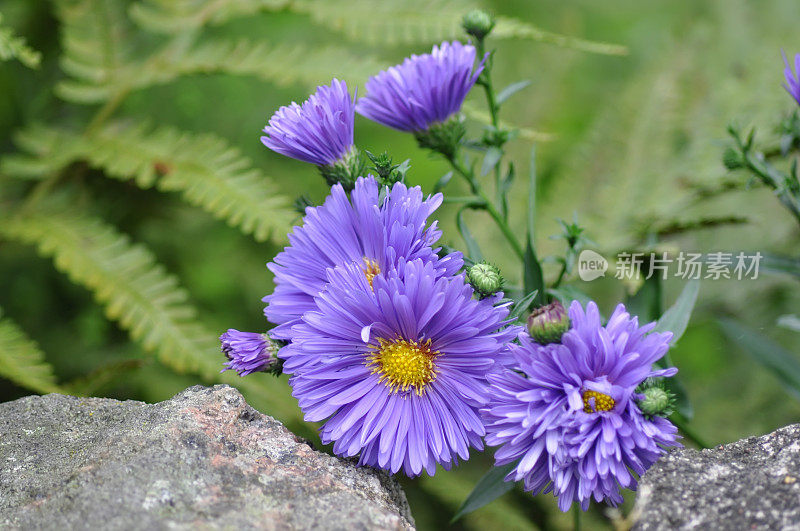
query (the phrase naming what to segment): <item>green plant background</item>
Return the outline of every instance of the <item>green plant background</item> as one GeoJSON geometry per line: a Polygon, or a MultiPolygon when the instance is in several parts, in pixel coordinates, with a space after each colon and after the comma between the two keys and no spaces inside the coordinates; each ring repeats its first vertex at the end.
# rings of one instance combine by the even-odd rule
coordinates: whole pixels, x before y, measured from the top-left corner
{"type": "MultiPolygon", "coordinates": [[[[738,190],[697,201],[697,187],[713,187],[728,175],[720,161],[728,121],[757,125],[764,136],[794,104],[782,89],[781,47],[790,55],[800,50],[796,26],[800,9],[793,0],[748,1],[743,0],[485,1],[491,11],[558,33],[627,46],[629,55],[598,54],[523,38],[489,39],[497,51],[494,75],[498,88],[523,78],[533,83],[505,106],[500,117],[529,130],[508,147],[525,172],[533,138],[537,139],[539,181],[537,245],[540,257],[561,251],[560,243],[547,237],[558,232],[556,218],[570,219],[575,211],[599,251],[608,254],[643,245],[647,235],[671,224],[733,214],[748,218],[748,224],[716,227],[665,238],[663,243],[680,250],[797,253],[798,228],[765,189],[738,190]]],[[[257,57],[238,71],[229,65],[195,68],[166,83],[130,91],[113,116],[199,134],[213,133],[241,151],[288,201],[305,192],[318,201],[326,195],[323,181],[311,167],[270,152],[259,143],[260,130],[274,110],[292,100],[302,100],[314,86],[337,76],[359,86],[374,68],[401,60],[407,53],[423,51],[458,25],[457,15],[473,4],[457,1],[407,3],[405,17],[386,14],[387,1],[362,0],[347,8],[332,0],[304,7],[255,10],[203,28],[197,43],[250,39],[279,52],[257,57]],[[298,67],[285,57],[295,44],[320,53],[335,47],[347,60],[324,59],[298,67]]],[[[146,247],[187,290],[204,330],[263,330],[261,297],[272,290],[272,280],[264,265],[286,242],[280,230],[262,243],[171,194],[143,188],[126,179],[107,179],[103,172],[78,161],[56,187],[81,190],[68,210],[101,218],[146,247]]],[[[53,235],[46,229],[24,237],[4,237],[0,226],[0,304],[6,317],[38,343],[62,388],[94,395],[150,401],[164,400],[187,386],[211,380],[177,368],[129,339],[128,332],[107,318],[89,290],[72,282],[31,244],[53,235]]],[[[763,275],[757,280],[704,282],[692,323],[673,354],[696,411],[693,428],[714,444],[763,433],[799,419],[800,404],[751,358],[723,336],[715,318],[732,314],[800,355],[800,335],[775,327],[778,315],[800,312],[797,280],[763,275]]],[[[38,70],[13,61],[0,63],[0,154],[13,161],[21,157],[14,133],[36,124],[81,130],[101,106],[68,103],[54,87],[66,77],[59,66],[64,32],[56,8],[71,1],[0,0],[1,25],[12,28],[43,56],[38,70]]],[[[454,472],[403,482],[420,529],[442,528],[488,466],[490,456],[478,456],[454,472]]],[[[559,513],[551,496],[533,498],[517,489],[452,526],[459,529],[558,529],[571,527],[571,516],[559,513]]],[[[397,160],[412,158],[411,182],[429,189],[448,168],[417,148],[411,137],[356,118],[357,145],[376,152],[388,149],[397,160]]],[[[252,405],[312,438],[314,427],[303,423],[285,380],[260,374],[241,379],[226,374],[220,380],[240,387],[252,405]]],[[[520,278],[512,256],[477,213],[468,221],[484,249],[512,280],[520,278]]],[[[46,176],[21,181],[0,165],[0,223],[6,223],[25,194],[46,176]]],[[[589,283],[571,279],[608,309],[625,296],[624,287],[610,278],[589,283]]],[[[115,37],[118,46],[140,50],[157,45],[160,39],[131,26],[115,37]]],[[[462,245],[447,205],[439,213],[447,244],[462,245]]],[[[523,182],[510,207],[515,225],[524,227],[525,211],[523,182]]],[[[31,392],[0,378],[0,400],[12,400],[31,392]]],[[[610,528],[608,514],[595,507],[584,521],[589,528],[610,528]]],[[[98,6],[125,11],[134,3],[97,0],[98,6]]],[[[55,142],[49,160],[68,150],[68,139],[55,142]]],[[[680,281],[667,283],[668,302],[681,290],[680,281]]],[[[469,108],[481,108],[478,91],[469,98],[469,108]]],[[[124,144],[106,155],[115,159],[127,151],[124,144]]]]}

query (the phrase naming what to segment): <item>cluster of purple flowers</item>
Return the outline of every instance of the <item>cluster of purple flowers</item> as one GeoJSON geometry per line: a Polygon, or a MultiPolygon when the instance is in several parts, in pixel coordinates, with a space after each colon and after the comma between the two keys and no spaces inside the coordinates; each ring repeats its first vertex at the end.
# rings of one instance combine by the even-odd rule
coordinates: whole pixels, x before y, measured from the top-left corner
{"type": "MultiPolygon", "coordinates": [[[[351,193],[336,183],[321,206],[306,208],[302,224],[289,235],[289,245],[268,266],[275,276],[276,289],[264,299],[266,318],[275,325],[268,336],[230,330],[221,337],[227,367],[243,375],[273,367],[279,360],[307,421],[324,421],[320,437],[338,456],[359,457],[359,463],[409,475],[434,474],[438,464],[446,469],[469,457],[470,448],[483,449],[483,440],[497,449],[497,464],[517,463],[507,481],[523,481],[528,491],[554,491],[563,510],[577,500],[585,509],[590,498],[619,502],[619,487],[635,487],[634,474],[642,474],[667,447],[675,445],[676,429],[663,417],[644,415],[636,404],[642,397],[637,388],[645,379],[673,375],[674,369],[656,371],[651,368],[669,347],[669,335],[649,332],[653,326],[641,327],[620,306],[604,327],[595,304],[570,306],[569,321],[547,346],[536,342],[509,318],[509,304],[501,292],[477,294],[462,271],[464,264],[460,252],[445,254],[437,244],[442,232],[429,218],[442,202],[442,194],[425,197],[419,187],[385,183],[370,175],[354,179],[351,193]]],[[[281,108],[270,120],[261,141],[276,152],[325,168],[339,164],[356,151],[353,138],[355,112],[395,129],[419,133],[454,116],[483,69],[483,60],[476,66],[475,46],[444,42],[429,54],[414,56],[368,80],[366,96],[358,100],[350,96],[345,83],[334,79],[303,103],[281,108]]]]}

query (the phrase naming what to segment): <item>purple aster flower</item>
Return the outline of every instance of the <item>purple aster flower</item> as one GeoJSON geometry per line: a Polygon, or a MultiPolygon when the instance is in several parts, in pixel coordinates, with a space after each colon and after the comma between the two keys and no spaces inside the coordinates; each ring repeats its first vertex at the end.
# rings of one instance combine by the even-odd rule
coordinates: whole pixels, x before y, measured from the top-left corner
{"type": "Polygon", "coordinates": [[[349,200],[341,185],[334,185],[323,206],[307,208],[302,227],[296,227],[289,236],[290,246],[276,256],[268,266],[275,275],[276,288],[272,294],[263,299],[268,305],[264,311],[267,319],[278,326],[271,331],[272,337],[282,340],[294,340],[291,328],[305,312],[316,308],[314,299],[327,283],[327,269],[355,262],[360,264],[365,277],[370,281],[377,275],[395,269],[399,262],[418,258],[433,264],[437,276],[455,274],[463,265],[461,253],[453,253],[441,258],[437,254],[440,248],[432,248],[441,235],[435,221],[426,227],[428,218],[442,202],[442,195],[438,194],[425,199],[419,187],[408,188],[402,183],[396,183],[381,201],[379,185],[373,176],[365,178],[359,178],[349,200]]]}
{"type": "Polygon", "coordinates": [[[321,166],[331,165],[350,155],[354,148],[354,132],[355,98],[350,96],[345,82],[333,79],[330,86],[320,86],[301,106],[294,102],[287,106],[281,107],[270,119],[268,124],[264,129],[265,136],[261,136],[262,143],[272,150],[289,157],[321,166]]]}
{"type": "Polygon", "coordinates": [[[459,111],[467,94],[477,80],[483,69],[485,59],[473,70],[476,54],[475,46],[454,41],[435,46],[430,54],[413,55],[402,63],[381,72],[367,81],[366,86],[367,94],[357,102],[356,109],[359,114],[389,127],[408,132],[426,131],[432,123],[443,122],[459,111]]]}
{"type": "Polygon", "coordinates": [[[642,475],[668,447],[676,446],[677,429],[665,418],[644,415],[636,403],[645,397],[635,390],[646,378],[672,376],[678,371],[674,368],[654,370],[652,365],[668,351],[671,333],[653,333],[654,323],[639,328],[637,317],[631,318],[622,304],[618,306],[606,325],[602,327],[597,306],[591,301],[585,311],[577,301],[571,304],[569,311],[571,327],[562,337],[561,343],[538,344],[525,334],[520,335],[520,345],[510,344],[509,348],[516,359],[519,372],[509,371],[487,376],[493,387],[491,404],[482,411],[487,428],[486,444],[500,447],[495,454],[496,465],[516,463],[506,481],[524,481],[524,489],[535,493],[553,491],[558,498],[560,510],[566,511],[575,500],[586,510],[591,498],[614,505],[622,501],[620,487],[636,489],[636,475],[642,475]]]}
{"type": "Polygon", "coordinates": [[[277,360],[276,356],[277,348],[268,335],[248,332],[242,332],[234,329],[230,329],[220,336],[221,346],[222,351],[228,359],[222,372],[229,370],[235,370],[241,377],[256,372],[268,370],[277,360]]]}
{"type": "Polygon", "coordinates": [[[794,60],[795,68],[793,72],[783,49],[781,52],[784,60],[785,66],[784,74],[786,82],[784,87],[787,91],[795,100],[800,105],[800,54],[796,54],[794,60]]]}
{"type": "Polygon", "coordinates": [[[473,299],[473,291],[464,281],[463,276],[439,277],[433,264],[419,259],[399,264],[396,271],[373,277],[371,285],[358,263],[329,270],[329,283],[317,299],[317,309],[305,313],[302,322],[293,327],[293,343],[282,350],[287,365],[295,367],[290,383],[308,422],[328,419],[320,430],[323,443],[333,442],[336,455],[351,457],[360,454],[360,463],[416,477],[424,470],[433,476],[438,462],[446,469],[469,457],[469,447],[481,449],[484,430],[478,409],[488,403],[487,373],[497,369],[496,359],[504,348],[507,307],[473,299]]]}

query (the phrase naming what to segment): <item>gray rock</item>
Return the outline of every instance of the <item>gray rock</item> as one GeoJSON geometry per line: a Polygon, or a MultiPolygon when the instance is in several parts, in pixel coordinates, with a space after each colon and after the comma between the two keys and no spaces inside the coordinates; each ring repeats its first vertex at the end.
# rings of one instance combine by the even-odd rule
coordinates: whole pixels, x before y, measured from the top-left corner
{"type": "Polygon", "coordinates": [[[733,530],[756,529],[800,529],[800,423],[782,428],[768,435],[747,438],[734,443],[701,451],[686,449],[672,452],[663,457],[647,472],[640,485],[634,514],[639,513],[633,529],[643,531],[669,529],[712,529],[733,530]]]}
{"type": "Polygon", "coordinates": [[[0,528],[73,529],[257,528],[272,529],[413,529],[413,520],[404,494],[395,481],[382,473],[314,450],[275,420],[252,409],[238,391],[228,386],[203,387],[195,386],[159,404],[57,395],[33,396],[0,405],[0,528]]]}

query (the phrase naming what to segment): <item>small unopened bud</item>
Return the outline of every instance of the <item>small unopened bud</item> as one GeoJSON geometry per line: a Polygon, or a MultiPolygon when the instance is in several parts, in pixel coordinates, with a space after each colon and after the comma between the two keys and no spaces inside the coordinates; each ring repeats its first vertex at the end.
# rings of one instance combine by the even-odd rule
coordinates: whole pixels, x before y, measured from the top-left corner
{"type": "Polygon", "coordinates": [[[648,418],[655,416],[668,417],[674,412],[675,402],[675,398],[674,394],[667,390],[660,381],[652,382],[648,380],[637,390],[644,398],[637,400],[637,405],[644,415],[648,418]]]}
{"type": "Polygon", "coordinates": [[[366,165],[365,159],[361,154],[359,150],[354,146],[351,150],[334,163],[324,166],[318,167],[321,173],[328,185],[332,186],[338,183],[342,185],[345,190],[349,191],[353,189],[357,178],[363,175],[366,165]]]}
{"type": "Polygon", "coordinates": [[[537,342],[543,345],[560,342],[562,336],[570,328],[570,321],[569,316],[566,310],[559,301],[555,301],[547,305],[535,309],[528,318],[527,323],[528,330],[532,338],[537,342]]]}
{"type": "Polygon", "coordinates": [[[430,149],[445,156],[446,158],[450,159],[454,157],[465,134],[466,130],[462,116],[456,115],[443,122],[435,122],[430,125],[427,130],[414,132],[415,136],[420,147],[430,149]]]}
{"type": "Polygon", "coordinates": [[[734,170],[743,167],[744,164],[740,153],[732,147],[729,147],[724,150],[723,155],[723,165],[730,170],[734,170]]]}
{"type": "Polygon", "coordinates": [[[494,18],[488,13],[478,8],[467,13],[462,20],[462,27],[468,34],[480,40],[490,33],[495,24],[494,18]]]}
{"type": "Polygon", "coordinates": [[[275,374],[281,374],[282,362],[277,356],[277,352],[281,348],[281,344],[272,339],[268,334],[262,333],[243,332],[233,329],[228,329],[220,338],[222,352],[228,360],[222,372],[229,370],[234,370],[241,376],[245,376],[255,372],[271,372],[275,374]]]}
{"type": "Polygon", "coordinates": [[[501,290],[504,284],[504,280],[497,267],[485,262],[480,262],[470,267],[467,271],[467,279],[477,293],[483,297],[489,296],[501,290]]]}

